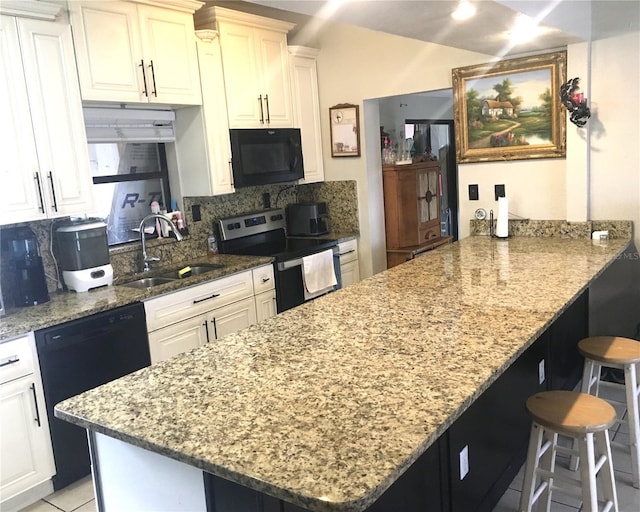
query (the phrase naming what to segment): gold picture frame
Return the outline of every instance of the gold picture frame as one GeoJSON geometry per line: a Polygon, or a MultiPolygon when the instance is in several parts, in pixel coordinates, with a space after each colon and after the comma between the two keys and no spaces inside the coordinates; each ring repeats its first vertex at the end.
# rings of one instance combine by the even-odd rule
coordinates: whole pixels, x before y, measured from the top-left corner
{"type": "Polygon", "coordinates": [[[331,144],[331,157],[360,157],[359,105],[348,104],[339,104],[329,108],[331,144]]]}
{"type": "Polygon", "coordinates": [[[457,163],[463,163],[548,158],[564,158],[566,154],[566,119],[560,103],[560,87],[566,80],[566,51],[551,53],[453,69],[452,74],[454,101],[454,119],[457,163]]]}

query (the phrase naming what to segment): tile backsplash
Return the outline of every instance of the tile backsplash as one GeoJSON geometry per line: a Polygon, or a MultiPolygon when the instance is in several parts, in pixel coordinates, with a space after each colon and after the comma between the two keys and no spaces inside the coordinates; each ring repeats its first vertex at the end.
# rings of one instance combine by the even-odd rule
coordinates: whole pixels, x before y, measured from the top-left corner
{"type": "MultiPolygon", "coordinates": [[[[190,234],[179,244],[173,237],[148,241],[147,246],[149,254],[161,257],[162,265],[170,265],[188,258],[198,258],[206,255],[206,241],[215,220],[228,216],[265,209],[265,195],[268,194],[271,208],[284,208],[287,204],[297,202],[328,202],[329,220],[332,231],[346,233],[357,233],[359,229],[356,181],[333,181],[310,184],[294,185],[271,185],[238,189],[235,193],[209,197],[183,197],[184,219],[190,234]],[[192,211],[194,205],[199,206],[201,219],[194,223],[192,211]]],[[[30,226],[38,240],[49,291],[53,292],[57,290],[56,267],[50,249],[50,244],[54,221],[47,220],[21,224],[30,226]]],[[[134,242],[110,248],[110,259],[116,279],[140,271],[141,267],[141,251],[139,242],[134,242]]],[[[11,307],[12,272],[5,248],[0,244],[0,281],[6,306],[11,307]]],[[[4,229],[0,228],[0,242],[1,242],[4,229]]]]}

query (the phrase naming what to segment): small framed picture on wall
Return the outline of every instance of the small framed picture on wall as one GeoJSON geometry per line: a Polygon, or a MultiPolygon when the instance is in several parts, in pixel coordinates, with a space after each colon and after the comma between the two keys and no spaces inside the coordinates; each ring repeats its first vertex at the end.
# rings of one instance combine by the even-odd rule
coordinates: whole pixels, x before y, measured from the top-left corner
{"type": "Polygon", "coordinates": [[[331,157],[360,157],[360,151],[359,114],[359,109],[358,105],[348,104],[339,104],[329,108],[330,119],[331,149],[331,157]]]}

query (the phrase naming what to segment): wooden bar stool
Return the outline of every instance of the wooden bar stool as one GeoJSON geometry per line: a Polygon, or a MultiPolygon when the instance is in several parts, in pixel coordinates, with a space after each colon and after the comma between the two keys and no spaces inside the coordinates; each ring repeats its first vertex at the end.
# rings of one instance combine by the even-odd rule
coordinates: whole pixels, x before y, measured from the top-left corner
{"type": "MultiPolygon", "coordinates": [[[[601,371],[603,367],[622,369],[624,373],[626,402],[619,402],[607,398],[607,402],[621,404],[626,406],[626,420],[628,424],[632,467],[632,483],[635,488],[640,488],[640,425],[639,404],[640,386],[638,380],[638,369],[640,365],[640,342],[635,340],[622,337],[606,336],[584,338],[578,344],[578,350],[585,359],[581,391],[599,396],[601,384],[601,371]]],[[[614,387],[623,385],[612,383],[606,384],[614,387]]],[[[622,415],[618,423],[624,422],[624,415],[622,415]]],[[[575,468],[574,460],[571,466],[575,468]]]]}
{"type": "Polygon", "coordinates": [[[604,504],[601,512],[611,511],[618,512],[618,506],[609,441],[608,428],[615,424],[616,414],[614,408],[604,400],[587,394],[570,391],[549,391],[535,394],[527,400],[526,406],[533,419],[526,462],[523,487],[520,504],[520,512],[531,512],[533,504],[538,501],[538,510],[550,511],[552,491],[560,488],[554,486],[554,480],[561,480],[580,488],[583,502],[582,512],[599,512],[595,477],[600,476],[604,504]],[[555,467],[556,453],[563,452],[569,454],[575,451],[558,445],[558,435],[574,438],[578,446],[578,453],[582,461],[579,480],[558,474],[555,467]]]}

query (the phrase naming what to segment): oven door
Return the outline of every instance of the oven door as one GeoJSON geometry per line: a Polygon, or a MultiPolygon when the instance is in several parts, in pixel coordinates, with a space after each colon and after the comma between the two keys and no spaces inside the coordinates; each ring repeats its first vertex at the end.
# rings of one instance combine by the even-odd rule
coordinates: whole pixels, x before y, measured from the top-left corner
{"type": "MultiPolygon", "coordinates": [[[[304,284],[302,272],[302,258],[299,258],[278,263],[274,263],[275,269],[276,293],[277,311],[280,313],[297,306],[305,302],[304,289],[304,284]]],[[[336,246],[332,248],[333,254],[333,264],[337,282],[334,291],[341,288],[341,278],[339,252],[338,247],[336,246]]]]}

